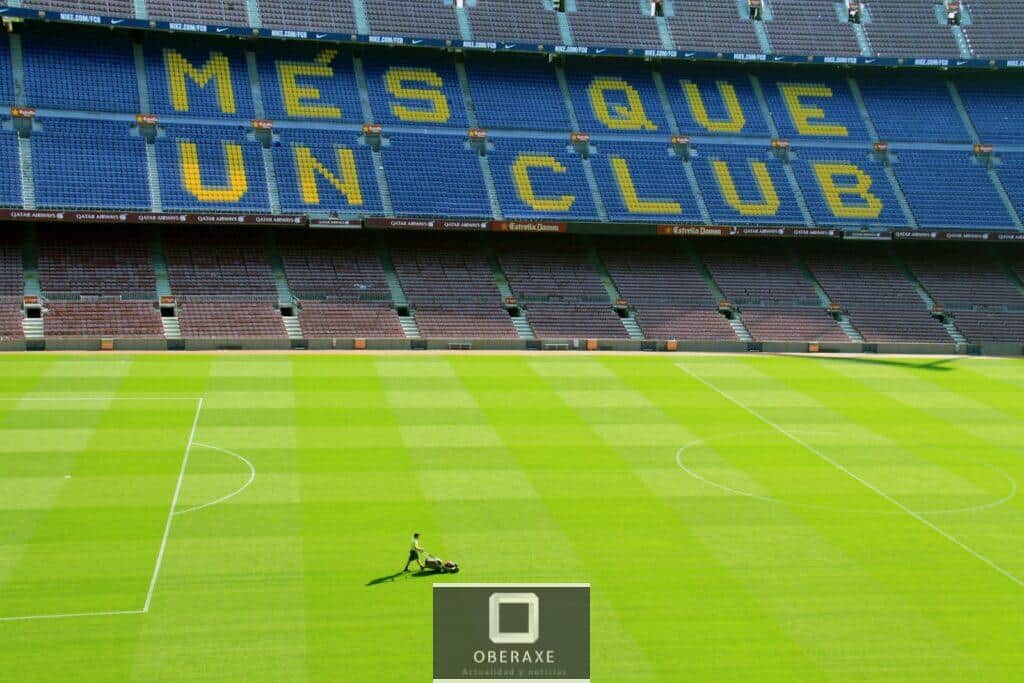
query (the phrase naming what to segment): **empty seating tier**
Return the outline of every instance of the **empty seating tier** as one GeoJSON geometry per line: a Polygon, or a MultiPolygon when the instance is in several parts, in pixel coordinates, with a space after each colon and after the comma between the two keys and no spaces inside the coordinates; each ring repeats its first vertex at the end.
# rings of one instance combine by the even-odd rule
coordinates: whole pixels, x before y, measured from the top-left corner
{"type": "Polygon", "coordinates": [[[150,246],[143,233],[136,228],[108,229],[98,232],[60,228],[47,229],[40,228],[39,235],[38,271],[40,287],[46,296],[125,296],[143,299],[156,300],[155,275],[150,246]]]}
{"type": "Polygon", "coordinates": [[[178,316],[182,336],[187,339],[280,338],[287,336],[281,314],[275,305],[263,303],[188,301],[180,305],[178,316]]]}
{"type": "Polygon", "coordinates": [[[219,230],[211,233],[167,231],[163,236],[169,278],[172,291],[177,298],[199,298],[213,296],[272,298],[276,295],[276,289],[265,246],[261,241],[261,234],[219,230]]]}
{"type": "Polygon", "coordinates": [[[111,338],[126,337],[159,339],[164,337],[163,327],[154,302],[101,301],[97,302],[51,302],[45,306],[43,318],[45,335],[49,337],[92,337],[111,338]]]}
{"type": "Polygon", "coordinates": [[[391,241],[390,249],[395,269],[405,293],[414,309],[414,317],[421,332],[425,337],[513,338],[518,337],[502,304],[502,300],[481,242],[465,236],[427,235],[422,237],[413,236],[391,241]]]}
{"type": "Polygon", "coordinates": [[[500,41],[512,39],[534,44],[558,44],[562,43],[555,11],[545,7],[543,0],[478,0],[475,7],[470,8],[469,15],[475,40],[500,41]]]}
{"type": "Polygon", "coordinates": [[[861,52],[850,24],[841,21],[837,8],[843,5],[832,0],[771,0],[772,21],[764,22],[775,51],[782,54],[855,55],[861,52]]]}
{"type": "Polygon", "coordinates": [[[799,262],[787,246],[749,241],[750,242],[698,243],[700,255],[725,297],[741,311],[741,318],[756,341],[850,341],[834,319],[827,313],[812,284],[801,270],[799,262]]]}
{"type": "MultiPolygon", "coordinates": [[[[457,40],[471,37],[477,41],[557,45],[570,39],[559,30],[558,13],[544,0],[470,0],[460,11],[452,0],[311,0],[299,2],[284,0],[150,0],[144,3],[127,0],[20,0],[19,7],[136,19],[144,6],[148,19],[202,25],[250,26],[301,31],[328,31],[350,36],[360,31],[356,17],[363,13],[368,24],[363,30],[373,35],[457,40]],[[465,12],[461,27],[458,12],[465,12]]],[[[673,43],[679,50],[755,54],[765,51],[755,34],[746,0],[672,0],[664,3],[666,18],[654,19],[650,3],[640,0],[577,0],[568,4],[564,18],[573,44],[595,47],[664,48],[657,22],[664,21],[673,43]]],[[[960,53],[946,20],[944,4],[930,0],[872,0],[866,4],[863,25],[875,55],[902,57],[959,57],[960,53]]],[[[774,53],[855,56],[862,52],[847,21],[844,3],[827,0],[772,0],[764,21],[774,53]]],[[[977,0],[964,9],[963,31],[972,55],[981,58],[1010,58],[1022,56],[1019,38],[1024,27],[1024,10],[1013,0],[977,0]]]]}
{"type": "Polygon", "coordinates": [[[717,311],[718,305],[695,262],[684,250],[681,244],[674,240],[607,238],[598,242],[598,252],[620,294],[633,309],[638,323],[647,337],[654,339],[685,339],[735,341],[736,336],[725,317],[717,311]]]}
{"type": "Polygon", "coordinates": [[[299,317],[305,337],[312,339],[331,338],[405,338],[397,313],[387,304],[326,302],[321,301],[307,301],[300,304],[299,317]]]}
{"type": "Polygon", "coordinates": [[[836,246],[816,244],[801,249],[803,259],[832,301],[840,306],[849,317],[851,323],[867,342],[926,342],[947,343],[951,340],[939,321],[932,316],[924,301],[901,271],[885,245],[846,245],[836,246]]]}
{"type": "Polygon", "coordinates": [[[364,234],[302,233],[283,232],[277,235],[277,245],[292,292],[301,300],[327,299],[353,302],[357,301],[390,302],[391,296],[386,276],[379,257],[375,250],[373,235],[364,234]]]}

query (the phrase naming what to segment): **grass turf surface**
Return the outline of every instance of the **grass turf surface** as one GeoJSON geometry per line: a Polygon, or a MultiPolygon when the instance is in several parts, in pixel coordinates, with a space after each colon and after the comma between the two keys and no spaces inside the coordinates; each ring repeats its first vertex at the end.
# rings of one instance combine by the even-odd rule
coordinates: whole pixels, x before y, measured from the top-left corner
{"type": "Polygon", "coordinates": [[[1013,494],[1024,479],[1024,363],[1010,360],[560,355],[240,355],[0,356],[0,679],[24,681],[428,681],[431,677],[431,578],[387,578],[402,567],[411,531],[420,530],[427,549],[462,563],[461,582],[589,581],[593,584],[593,681],[1020,681],[1024,661],[1024,499],[1013,494]],[[153,575],[200,396],[204,402],[191,451],[156,582],[153,575]],[[12,617],[107,611],[129,614],[19,620],[12,617]]]}

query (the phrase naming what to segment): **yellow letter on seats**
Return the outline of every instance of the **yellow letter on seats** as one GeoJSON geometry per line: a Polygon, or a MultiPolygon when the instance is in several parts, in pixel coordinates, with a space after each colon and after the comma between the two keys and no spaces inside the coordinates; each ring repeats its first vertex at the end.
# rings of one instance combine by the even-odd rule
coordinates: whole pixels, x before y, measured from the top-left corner
{"type": "Polygon", "coordinates": [[[300,85],[296,78],[302,76],[332,78],[335,74],[331,62],[338,56],[338,51],[329,49],[321,52],[312,63],[280,61],[276,63],[284,106],[288,115],[294,117],[329,119],[341,119],[342,111],[337,107],[321,103],[321,91],[316,87],[300,85]]]}
{"type": "Polygon", "coordinates": [[[753,202],[741,199],[735,185],[730,169],[725,161],[715,160],[712,164],[714,174],[728,204],[744,216],[775,216],[780,206],[780,201],[776,191],[766,164],[762,162],[753,160],[749,161],[750,167],[761,194],[761,201],[753,202]]]}
{"type": "Polygon", "coordinates": [[[397,98],[420,101],[430,105],[429,109],[410,108],[400,104],[392,104],[391,109],[394,115],[402,121],[415,122],[446,123],[451,117],[449,102],[441,89],[444,83],[441,77],[429,68],[392,67],[387,70],[384,77],[386,87],[389,93],[397,98]],[[431,88],[408,87],[405,83],[423,84],[431,88]]]}
{"type": "Polygon", "coordinates": [[[318,174],[324,178],[339,192],[343,195],[350,206],[362,206],[363,200],[356,167],[354,153],[351,149],[338,148],[337,153],[340,178],[317,159],[308,147],[296,145],[294,151],[302,197],[305,204],[320,205],[320,195],[316,175],[318,174]]]}
{"type": "Polygon", "coordinates": [[[626,207],[629,212],[640,214],[683,214],[682,205],[670,200],[646,200],[639,198],[630,170],[625,159],[618,157],[610,157],[610,163],[626,207]]]}
{"type": "Polygon", "coordinates": [[[717,88],[728,113],[729,117],[723,120],[711,120],[706,108],[702,95],[697,85],[690,81],[682,80],[681,84],[690,108],[696,122],[711,132],[720,133],[739,133],[745,128],[746,120],[733,85],[726,81],[717,81],[717,88]]]}
{"type": "Polygon", "coordinates": [[[842,124],[813,123],[812,119],[824,120],[826,115],[825,111],[819,107],[807,105],[801,102],[801,98],[810,97],[829,98],[833,97],[833,89],[824,85],[781,83],[777,84],[788,108],[791,118],[799,134],[803,135],[848,137],[848,129],[842,124]]]}
{"type": "Polygon", "coordinates": [[[522,153],[517,156],[512,168],[512,177],[519,196],[525,204],[537,211],[550,211],[565,212],[570,210],[577,198],[572,195],[564,195],[557,197],[540,197],[536,195],[529,173],[530,169],[535,168],[547,169],[555,173],[563,174],[567,173],[566,167],[553,157],[546,155],[522,153]]]}
{"type": "Polygon", "coordinates": [[[821,163],[812,164],[815,173],[824,196],[833,214],[838,217],[849,218],[878,218],[883,208],[881,200],[869,191],[873,183],[872,177],[853,164],[841,163],[821,163]],[[847,204],[844,200],[844,196],[853,196],[864,202],[853,205],[847,204]],[[839,185],[836,181],[837,177],[848,177],[854,179],[852,184],[839,185]]]}
{"type": "Polygon", "coordinates": [[[228,185],[220,187],[206,187],[203,182],[196,142],[179,141],[182,178],[186,189],[201,202],[216,203],[237,202],[249,191],[242,147],[235,143],[227,142],[223,143],[227,167],[228,185]]]}
{"type": "Polygon", "coordinates": [[[186,77],[190,79],[200,88],[205,88],[211,81],[215,81],[220,109],[225,114],[236,114],[236,105],[229,60],[226,56],[217,52],[211,52],[207,61],[200,70],[175,49],[164,49],[165,64],[172,102],[175,111],[188,112],[190,107],[186,83],[186,77]]]}
{"type": "Polygon", "coordinates": [[[595,77],[588,88],[588,93],[594,113],[598,120],[614,130],[642,130],[655,131],[659,128],[647,117],[639,92],[623,79],[616,77],[595,77]],[[626,105],[619,104],[609,105],[606,97],[609,92],[620,92],[626,99],[626,105]]]}

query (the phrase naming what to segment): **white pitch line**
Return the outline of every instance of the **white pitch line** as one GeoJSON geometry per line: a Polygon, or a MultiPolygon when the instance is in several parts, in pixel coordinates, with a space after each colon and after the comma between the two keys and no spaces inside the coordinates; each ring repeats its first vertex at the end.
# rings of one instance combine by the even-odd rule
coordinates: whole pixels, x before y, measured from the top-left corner
{"type": "Polygon", "coordinates": [[[858,475],[785,429],[694,373],[681,364],[675,365],[688,375],[802,447],[877,494],[922,524],[982,562],[1019,586],[1024,588],[1024,581],[943,529],[891,496],[869,481],[858,475]]]}
{"type": "Polygon", "coordinates": [[[0,401],[51,402],[72,402],[124,400],[137,401],[169,401],[176,400],[193,402],[202,399],[195,397],[163,397],[141,396],[103,396],[81,397],[41,397],[37,396],[27,397],[22,397],[0,396],[0,401]]]}
{"type": "Polygon", "coordinates": [[[204,400],[203,398],[199,398],[194,420],[186,448],[173,497],[171,502],[163,536],[158,553],[154,570],[142,611],[148,613],[161,567],[169,536],[175,511],[182,487],[185,473],[191,451],[193,445],[204,400]]]}
{"type": "Polygon", "coordinates": [[[46,620],[72,618],[101,617],[124,615],[140,615],[145,613],[145,610],[125,610],[123,611],[87,612],[79,613],[51,614],[8,617],[0,617],[0,622],[10,622],[40,620],[46,620]]]}
{"type": "Polygon", "coordinates": [[[253,464],[247,459],[239,454],[229,450],[215,446],[196,442],[194,446],[211,449],[234,457],[242,462],[249,468],[250,474],[246,483],[236,490],[215,500],[199,505],[187,508],[173,513],[175,515],[180,515],[198,511],[227,501],[245,491],[254,481],[256,477],[256,470],[253,464]]]}

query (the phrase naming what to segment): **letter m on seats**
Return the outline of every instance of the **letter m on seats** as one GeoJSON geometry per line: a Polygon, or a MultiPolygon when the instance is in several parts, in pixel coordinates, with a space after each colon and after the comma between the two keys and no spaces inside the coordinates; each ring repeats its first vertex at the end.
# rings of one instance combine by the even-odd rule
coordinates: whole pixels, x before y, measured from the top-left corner
{"type": "Polygon", "coordinates": [[[230,63],[228,57],[218,52],[211,52],[207,60],[201,67],[197,67],[178,51],[173,49],[164,49],[164,58],[172,104],[175,111],[186,112],[191,111],[187,83],[190,79],[199,89],[205,89],[212,84],[216,90],[220,111],[225,114],[236,114],[237,110],[231,75],[230,63]]]}

